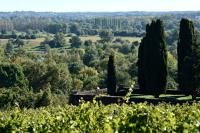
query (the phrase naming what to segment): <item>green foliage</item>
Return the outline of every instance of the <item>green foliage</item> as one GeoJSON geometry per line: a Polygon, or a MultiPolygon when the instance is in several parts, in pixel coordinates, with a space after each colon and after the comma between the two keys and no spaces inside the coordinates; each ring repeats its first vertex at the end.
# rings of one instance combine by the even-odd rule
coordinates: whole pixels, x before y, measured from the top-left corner
{"type": "Polygon", "coordinates": [[[50,105],[52,101],[51,102],[52,99],[51,92],[50,88],[51,89],[50,85],[49,83],[46,89],[42,94],[42,95],[37,101],[35,105],[36,108],[39,107],[49,106],[50,105]]]}
{"type": "Polygon", "coordinates": [[[76,34],[76,35],[80,35],[81,34],[81,30],[79,25],[76,23],[74,25],[73,23],[70,27],[70,32],[76,34]]]}
{"type": "Polygon", "coordinates": [[[118,85],[122,85],[129,86],[132,84],[131,81],[132,83],[131,78],[131,77],[128,72],[124,71],[117,71],[116,76],[118,85]]]}
{"type": "Polygon", "coordinates": [[[84,55],[83,56],[83,63],[88,66],[92,66],[92,62],[96,60],[97,58],[98,60],[98,51],[95,50],[95,47],[88,47],[86,50],[84,55]]]}
{"type": "Polygon", "coordinates": [[[178,29],[171,29],[173,30],[168,30],[170,31],[166,32],[166,43],[169,45],[174,45],[174,42],[178,40],[178,29]]]}
{"type": "Polygon", "coordinates": [[[63,33],[61,32],[59,32],[54,35],[54,39],[49,42],[50,47],[55,48],[59,47],[63,47],[66,43],[65,37],[63,33]]]}
{"type": "MultiPolygon", "coordinates": [[[[72,86],[74,90],[83,90],[83,81],[77,78],[73,78],[72,81],[72,86]]],[[[89,89],[91,89],[90,87],[89,89]]],[[[93,87],[92,86],[92,88],[93,88],[93,87]]]]}
{"type": "Polygon", "coordinates": [[[113,33],[109,30],[104,30],[100,32],[99,35],[101,39],[101,42],[105,43],[106,42],[111,42],[113,38],[113,33]]]}
{"type": "Polygon", "coordinates": [[[27,78],[31,89],[32,87],[34,92],[38,92],[41,90],[45,90],[49,83],[50,84],[50,88],[52,92],[57,93],[55,92],[61,91],[65,93],[67,93],[70,91],[71,87],[71,79],[72,81],[69,71],[68,73],[67,65],[63,64],[58,64],[56,65],[52,63],[46,64],[42,63],[24,62],[23,65],[24,69],[24,73],[27,78]]]}
{"type": "Polygon", "coordinates": [[[167,89],[176,89],[178,88],[177,79],[177,59],[169,52],[167,53],[168,61],[167,59],[168,63],[167,61],[168,67],[167,65],[168,69],[168,74],[167,85],[167,89]]]}
{"type": "Polygon", "coordinates": [[[10,109],[14,107],[25,108],[35,108],[42,107],[46,106],[51,105],[55,106],[62,105],[66,104],[67,100],[67,96],[61,93],[62,94],[56,94],[51,92],[50,88],[50,84],[48,87],[47,85],[45,90],[38,93],[31,91],[33,90],[29,90],[26,88],[22,89],[22,88],[1,88],[0,91],[0,108],[1,110],[10,109]]]}
{"type": "Polygon", "coordinates": [[[13,64],[0,64],[0,87],[22,87],[22,88],[26,86],[27,85],[27,81],[25,77],[21,67],[17,65],[13,64]]]}
{"type": "Polygon", "coordinates": [[[84,43],[85,46],[91,46],[92,44],[92,40],[86,40],[84,43]]]}
{"type": "Polygon", "coordinates": [[[36,103],[38,95],[30,91],[29,92],[27,88],[23,89],[15,88],[1,88],[0,91],[0,108],[3,109],[8,109],[13,107],[17,107],[15,106],[22,108],[33,108],[35,107],[35,103],[36,103]]]}
{"type": "Polygon", "coordinates": [[[50,52],[50,46],[47,44],[43,44],[44,51],[48,53],[50,52]]]}
{"type": "Polygon", "coordinates": [[[81,39],[77,36],[73,36],[69,41],[71,43],[71,47],[74,48],[79,48],[80,47],[82,43],[81,39]]]}
{"type": "Polygon", "coordinates": [[[24,41],[22,39],[18,38],[12,42],[19,47],[23,47],[24,45],[24,41]]]}
{"type": "Polygon", "coordinates": [[[70,73],[73,74],[79,74],[81,70],[84,66],[84,65],[77,62],[73,62],[69,64],[68,67],[70,73]]]}
{"type": "Polygon", "coordinates": [[[124,54],[129,54],[131,51],[131,45],[129,44],[124,44],[119,48],[119,52],[120,52],[124,54]]]}
{"type": "Polygon", "coordinates": [[[6,42],[6,48],[5,46],[4,52],[6,56],[11,56],[13,53],[14,45],[13,47],[14,43],[13,45],[13,40],[9,39],[11,40],[8,40],[7,44],[6,42]]]}
{"type": "Polygon", "coordinates": [[[160,94],[165,92],[166,85],[167,81],[167,54],[165,41],[164,34],[164,29],[163,24],[161,20],[156,20],[158,21],[152,21],[152,23],[146,27],[146,35],[143,39],[140,46],[139,50],[138,61],[138,81],[141,89],[145,92],[149,94],[153,94],[155,97],[159,97],[160,94]]]}
{"type": "Polygon", "coordinates": [[[78,78],[82,81],[83,81],[83,89],[86,90],[92,90],[97,88],[98,84],[98,72],[94,69],[90,67],[86,67],[82,68],[79,74],[78,78]]]}
{"type": "Polygon", "coordinates": [[[66,34],[67,30],[67,25],[66,24],[54,23],[53,24],[49,24],[46,28],[45,30],[50,33],[57,34],[55,33],[61,32],[65,34],[66,34]]]}
{"type": "Polygon", "coordinates": [[[92,103],[84,103],[78,106],[67,105],[60,107],[48,107],[36,109],[23,109],[15,108],[9,111],[2,111],[0,114],[0,130],[3,132],[63,132],[67,133],[74,132],[94,132],[105,133],[122,132],[126,133],[133,132],[140,132],[144,133],[149,132],[164,132],[168,133],[175,132],[200,132],[200,113],[199,109],[200,107],[200,103],[195,103],[191,105],[185,104],[183,106],[179,105],[174,106],[167,104],[161,104],[156,106],[148,105],[144,103],[127,105],[128,104],[118,105],[114,104],[106,106],[92,103]]]}

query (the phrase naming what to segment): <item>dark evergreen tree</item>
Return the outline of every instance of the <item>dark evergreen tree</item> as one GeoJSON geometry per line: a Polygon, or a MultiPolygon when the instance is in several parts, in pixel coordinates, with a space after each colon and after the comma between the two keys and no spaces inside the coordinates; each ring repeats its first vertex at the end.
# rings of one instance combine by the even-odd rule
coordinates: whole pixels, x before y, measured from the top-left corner
{"type": "Polygon", "coordinates": [[[194,76],[193,66],[195,61],[194,59],[196,55],[195,55],[193,47],[196,47],[196,38],[194,32],[194,27],[192,21],[191,21],[187,19],[182,19],[180,23],[180,28],[178,46],[177,50],[178,54],[178,75],[179,89],[183,91],[186,95],[188,95],[192,93],[194,77],[193,74],[194,76]]]}
{"type": "Polygon", "coordinates": [[[107,68],[107,84],[108,94],[111,95],[115,95],[117,91],[116,88],[116,74],[114,62],[114,56],[112,55],[110,55],[107,68]]]}
{"type": "Polygon", "coordinates": [[[196,99],[196,96],[199,95],[200,95],[200,43],[196,43],[196,41],[193,45],[192,50],[193,50],[192,54],[193,52],[192,57],[192,64],[193,62],[192,69],[192,74],[193,78],[191,79],[192,83],[191,85],[192,85],[191,89],[192,89],[191,93],[192,92],[193,99],[196,99]]]}
{"type": "Polygon", "coordinates": [[[196,35],[195,34],[193,22],[187,19],[182,19],[180,23],[180,28],[178,46],[177,50],[178,54],[178,75],[179,89],[183,91],[186,95],[192,94],[196,94],[197,89],[200,87],[200,84],[198,83],[200,78],[199,76],[200,62],[199,63],[200,56],[199,54],[200,50],[199,46],[197,43],[196,35]]]}
{"type": "Polygon", "coordinates": [[[146,27],[146,36],[143,38],[139,48],[138,61],[138,81],[140,89],[142,89],[144,93],[151,94],[155,96],[155,97],[159,97],[160,94],[165,92],[166,85],[167,79],[167,57],[166,46],[165,41],[163,24],[161,20],[156,20],[158,21],[152,21],[152,23],[146,27]]]}
{"type": "Polygon", "coordinates": [[[148,93],[147,89],[146,91],[147,88],[145,86],[145,75],[144,68],[145,70],[144,65],[144,43],[146,39],[146,37],[144,37],[141,42],[140,47],[139,45],[138,58],[138,82],[139,86],[143,93],[146,93],[144,92],[148,93]]]}

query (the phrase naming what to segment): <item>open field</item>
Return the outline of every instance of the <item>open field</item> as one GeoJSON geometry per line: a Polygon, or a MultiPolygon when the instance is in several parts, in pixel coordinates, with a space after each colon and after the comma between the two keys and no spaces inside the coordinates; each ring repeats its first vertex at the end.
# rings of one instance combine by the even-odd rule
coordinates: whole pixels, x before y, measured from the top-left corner
{"type": "MultiPolygon", "coordinates": [[[[34,39],[24,40],[25,43],[24,48],[29,51],[32,52],[37,51],[41,51],[40,43],[44,41],[46,39],[44,38],[36,38],[38,39],[34,39]]],[[[80,38],[83,42],[87,40],[92,40],[92,42],[96,42],[101,39],[100,38],[99,36],[81,36],[80,38]]],[[[141,38],[135,37],[114,37],[113,41],[114,40],[117,38],[121,38],[123,40],[128,40],[130,42],[138,41],[139,43],[141,40],[141,38]]],[[[8,39],[0,39],[0,43],[1,45],[0,47],[4,48],[6,43],[8,42],[8,39]]],[[[68,43],[69,45],[69,41],[71,37],[65,37],[67,45],[68,43]]]]}
{"type": "MultiPolygon", "coordinates": [[[[80,38],[83,42],[87,40],[92,40],[92,42],[95,42],[101,39],[100,38],[99,36],[81,36],[80,38]]],[[[41,43],[43,40],[44,42],[44,38],[37,38],[37,39],[23,40],[29,44],[33,45],[37,45],[41,43]]],[[[141,40],[141,38],[137,37],[114,37],[113,41],[114,40],[117,38],[121,38],[123,40],[127,40],[131,42],[138,41],[140,42],[141,40]]],[[[8,39],[0,39],[0,44],[6,44],[8,41],[8,39]]],[[[65,37],[67,43],[69,43],[69,41],[71,37],[65,37]]]]}
{"type": "MultiPolygon", "coordinates": [[[[25,44],[36,45],[40,44],[43,40],[44,42],[44,38],[39,38],[35,39],[24,40],[25,42],[25,44]]],[[[0,44],[5,45],[8,41],[8,39],[0,39],[0,44]]]]}
{"type": "MultiPolygon", "coordinates": [[[[82,36],[80,37],[82,41],[88,40],[92,40],[92,42],[96,42],[101,39],[100,38],[99,36],[82,36]]],[[[123,40],[128,40],[130,42],[139,41],[140,43],[141,39],[142,38],[136,37],[114,37],[113,41],[114,40],[117,38],[121,38],[123,40]]],[[[69,39],[72,37],[66,37],[66,41],[69,42],[69,39]]]]}

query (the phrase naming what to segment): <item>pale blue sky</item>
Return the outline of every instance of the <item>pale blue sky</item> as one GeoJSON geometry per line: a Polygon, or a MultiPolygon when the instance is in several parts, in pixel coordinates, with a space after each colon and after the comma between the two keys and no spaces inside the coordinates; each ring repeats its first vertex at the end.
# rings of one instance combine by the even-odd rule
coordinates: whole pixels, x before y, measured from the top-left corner
{"type": "Polygon", "coordinates": [[[86,11],[191,11],[200,10],[200,0],[1,0],[0,5],[0,11],[46,11],[65,12],[86,11]]]}

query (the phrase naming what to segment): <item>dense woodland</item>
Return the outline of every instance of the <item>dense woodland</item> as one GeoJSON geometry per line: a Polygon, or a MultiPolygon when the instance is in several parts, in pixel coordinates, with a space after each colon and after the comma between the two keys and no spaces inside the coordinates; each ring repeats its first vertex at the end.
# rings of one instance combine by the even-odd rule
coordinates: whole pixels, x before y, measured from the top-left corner
{"type": "MultiPolygon", "coordinates": [[[[163,78],[161,82],[167,83],[163,88],[176,90],[181,81],[178,78],[178,61],[177,47],[179,39],[180,25],[181,18],[185,17],[189,19],[193,22],[195,29],[194,33],[198,42],[200,27],[200,12],[171,12],[159,13],[143,12],[111,13],[47,13],[25,12],[16,12],[8,13],[4,12],[0,14],[0,36],[1,40],[0,61],[0,73],[1,77],[0,84],[1,89],[0,92],[0,107],[5,108],[14,106],[27,107],[34,107],[34,108],[51,104],[63,104],[67,102],[68,97],[71,92],[76,91],[94,90],[98,88],[104,88],[108,87],[107,83],[108,81],[109,71],[107,71],[108,60],[110,55],[114,55],[115,65],[114,63],[116,79],[114,79],[114,84],[116,81],[116,87],[123,85],[129,87],[134,85],[134,88],[142,88],[138,82],[138,59],[138,55],[139,47],[145,45],[145,42],[157,41],[151,39],[157,34],[146,31],[146,26],[156,19],[161,19],[163,28],[162,34],[165,46],[163,55],[166,59],[166,68],[168,75],[163,78]]],[[[146,57],[155,57],[157,53],[150,51],[146,57]],[[155,54],[154,56],[149,55],[155,54]]],[[[160,68],[154,64],[150,64],[146,62],[151,67],[155,69],[160,68]]],[[[151,76],[156,74],[151,72],[146,75],[151,76]]],[[[150,86],[153,82],[156,84],[156,81],[148,81],[150,86]]],[[[152,86],[151,90],[156,86],[152,86]]]]}

